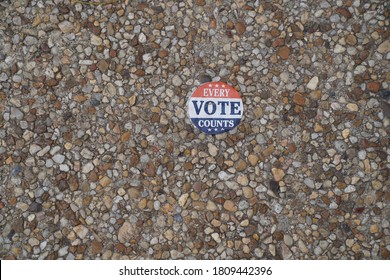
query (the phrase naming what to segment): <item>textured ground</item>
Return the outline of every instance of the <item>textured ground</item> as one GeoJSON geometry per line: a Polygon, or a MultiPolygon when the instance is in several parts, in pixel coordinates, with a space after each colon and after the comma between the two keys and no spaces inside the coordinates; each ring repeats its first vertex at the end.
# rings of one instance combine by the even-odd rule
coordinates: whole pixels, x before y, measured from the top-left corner
{"type": "Polygon", "coordinates": [[[126,0],[110,5],[89,5],[67,0],[2,0],[0,7],[0,257],[22,259],[250,259],[390,259],[390,249],[390,147],[389,63],[390,57],[389,2],[384,0],[313,1],[271,1],[215,0],[155,1],[126,0]],[[215,136],[207,136],[193,127],[186,113],[187,98],[197,86],[210,80],[227,82],[241,93],[244,103],[244,117],[237,129],[215,136]]]}

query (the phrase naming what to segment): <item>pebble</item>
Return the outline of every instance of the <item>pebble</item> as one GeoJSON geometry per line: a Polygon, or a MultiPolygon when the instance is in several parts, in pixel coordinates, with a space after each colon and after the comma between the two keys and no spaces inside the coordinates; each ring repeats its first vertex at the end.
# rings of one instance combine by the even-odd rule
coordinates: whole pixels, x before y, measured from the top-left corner
{"type": "Polygon", "coordinates": [[[124,222],[122,226],[120,228],[118,232],[118,238],[119,242],[124,243],[128,242],[133,235],[134,235],[135,231],[134,227],[128,222],[124,222]]]}
{"type": "Polygon", "coordinates": [[[76,234],[80,239],[84,239],[87,235],[88,234],[88,230],[85,226],[81,225],[79,225],[73,228],[73,229],[76,234]]]}
{"type": "Polygon", "coordinates": [[[304,181],[305,185],[308,187],[313,189],[314,187],[315,189],[315,184],[313,180],[310,178],[305,178],[304,181]]]}
{"type": "Polygon", "coordinates": [[[285,173],[282,169],[276,168],[272,168],[272,173],[275,181],[277,181],[277,182],[282,180],[285,175],[285,173]]]}
{"type": "Polygon", "coordinates": [[[311,78],[307,85],[307,89],[308,88],[311,90],[315,90],[317,87],[319,80],[317,76],[314,76],[316,77],[311,78]]]}
{"type": "Polygon", "coordinates": [[[108,186],[111,182],[112,181],[109,177],[105,176],[99,180],[99,184],[103,187],[104,187],[108,186]]]}
{"type": "Polygon", "coordinates": [[[377,51],[382,54],[390,52],[390,40],[386,40],[384,41],[378,46],[377,51]]]}
{"type": "Polygon", "coordinates": [[[11,107],[10,115],[10,119],[17,120],[22,120],[24,116],[23,112],[17,108],[13,107],[11,107]]]}
{"type": "Polygon", "coordinates": [[[74,30],[74,28],[73,24],[68,21],[63,21],[59,23],[58,26],[63,33],[68,33],[74,30]]]}
{"type": "Polygon", "coordinates": [[[1,253],[4,258],[29,259],[293,259],[388,259],[390,255],[388,211],[389,121],[390,111],[388,103],[390,45],[386,30],[388,23],[385,1],[318,1],[309,12],[306,1],[280,1],[276,4],[269,1],[121,1],[119,5],[89,6],[71,0],[68,4],[18,0],[1,2],[0,9],[5,16],[1,18],[0,85],[0,171],[6,191],[2,193],[0,203],[3,245],[1,253]],[[223,81],[237,89],[242,97],[245,111],[239,126],[227,133],[207,136],[191,125],[186,112],[187,98],[196,87],[209,81],[223,81]]]}
{"type": "Polygon", "coordinates": [[[63,163],[65,159],[65,156],[59,154],[55,154],[57,155],[54,155],[52,159],[53,159],[53,161],[59,164],[63,163]]]}
{"type": "Polygon", "coordinates": [[[233,212],[237,211],[237,207],[234,202],[230,200],[226,200],[223,205],[224,208],[228,211],[233,212]]]}
{"type": "Polygon", "coordinates": [[[346,151],[348,147],[346,143],[344,141],[338,140],[334,142],[335,147],[337,151],[341,152],[345,152],[346,151]]]}
{"type": "Polygon", "coordinates": [[[348,109],[353,112],[357,112],[359,109],[357,105],[353,103],[348,103],[347,106],[348,109]]]}
{"type": "Polygon", "coordinates": [[[176,86],[181,86],[183,82],[181,78],[177,75],[175,75],[172,80],[173,85],[176,86]]]}
{"type": "Polygon", "coordinates": [[[218,173],[218,178],[221,180],[226,181],[234,177],[234,174],[228,174],[227,172],[223,171],[222,171],[218,173]]]}

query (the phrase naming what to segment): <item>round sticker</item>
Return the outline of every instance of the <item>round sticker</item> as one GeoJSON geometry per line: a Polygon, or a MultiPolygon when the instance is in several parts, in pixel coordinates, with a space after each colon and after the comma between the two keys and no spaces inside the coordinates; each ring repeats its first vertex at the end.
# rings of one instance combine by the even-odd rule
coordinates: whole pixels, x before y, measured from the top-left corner
{"type": "Polygon", "coordinates": [[[211,82],[203,84],[194,91],[191,96],[188,103],[188,114],[193,124],[199,129],[207,134],[218,134],[226,132],[232,129],[238,125],[243,115],[243,103],[240,94],[232,87],[222,82],[211,82]]]}

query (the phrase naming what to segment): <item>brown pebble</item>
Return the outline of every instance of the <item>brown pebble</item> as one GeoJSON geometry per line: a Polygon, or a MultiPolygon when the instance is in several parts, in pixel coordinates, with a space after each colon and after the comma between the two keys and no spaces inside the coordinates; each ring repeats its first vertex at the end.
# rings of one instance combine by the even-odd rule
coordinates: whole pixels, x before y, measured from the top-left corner
{"type": "Polygon", "coordinates": [[[91,242],[91,253],[92,255],[96,255],[100,253],[101,253],[103,247],[101,242],[95,241],[95,240],[91,242]]]}
{"type": "Polygon", "coordinates": [[[298,92],[294,94],[293,101],[294,103],[301,106],[305,105],[305,97],[300,93],[298,92]]]}
{"type": "Polygon", "coordinates": [[[237,211],[237,208],[234,202],[230,200],[226,200],[223,205],[223,207],[227,210],[231,212],[233,212],[237,211]]]}
{"type": "Polygon", "coordinates": [[[168,56],[169,54],[170,53],[166,50],[161,50],[158,52],[158,56],[161,58],[164,58],[168,56]]]}
{"type": "Polygon", "coordinates": [[[247,167],[247,163],[243,160],[241,159],[237,161],[235,165],[236,170],[240,172],[246,169],[247,167]]]}
{"type": "Polygon", "coordinates": [[[357,41],[356,36],[352,35],[354,34],[349,34],[348,36],[347,34],[346,40],[347,44],[352,45],[356,45],[357,41]]]}
{"type": "Polygon", "coordinates": [[[131,134],[130,132],[126,132],[122,134],[121,139],[122,142],[127,142],[130,138],[131,134]]]}
{"type": "Polygon", "coordinates": [[[277,51],[277,53],[281,58],[285,60],[288,59],[289,56],[291,52],[290,48],[286,46],[282,47],[277,51]]]}
{"type": "Polygon", "coordinates": [[[54,87],[54,86],[58,85],[58,81],[55,79],[50,79],[46,81],[46,85],[50,87],[54,87]]]}
{"type": "Polygon", "coordinates": [[[244,23],[242,22],[238,22],[235,24],[235,28],[238,35],[243,35],[241,34],[245,33],[246,29],[246,27],[244,23]]]}
{"type": "Polygon", "coordinates": [[[154,164],[152,163],[154,162],[148,162],[144,171],[145,171],[145,174],[150,177],[154,177],[156,174],[156,168],[154,164]]]}
{"type": "Polygon", "coordinates": [[[345,18],[349,19],[353,16],[352,15],[349,11],[348,9],[344,8],[338,8],[337,7],[336,12],[342,16],[347,17],[345,18]]]}
{"type": "Polygon", "coordinates": [[[234,23],[231,21],[227,21],[226,24],[226,29],[231,30],[234,28],[234,23]]]}
{"type": "Polygon", "coordinates": [[[367,85],[368,90],[376,93],[380,90],[381,84],[378,82],[369,82],[367,85]]]}
{"type": "Polygon", "coordinates": [[[108,69],[109,65],[106,60],[100,60],[97,64],[98,69],[103,72],[106,72],[108,69]]]}

